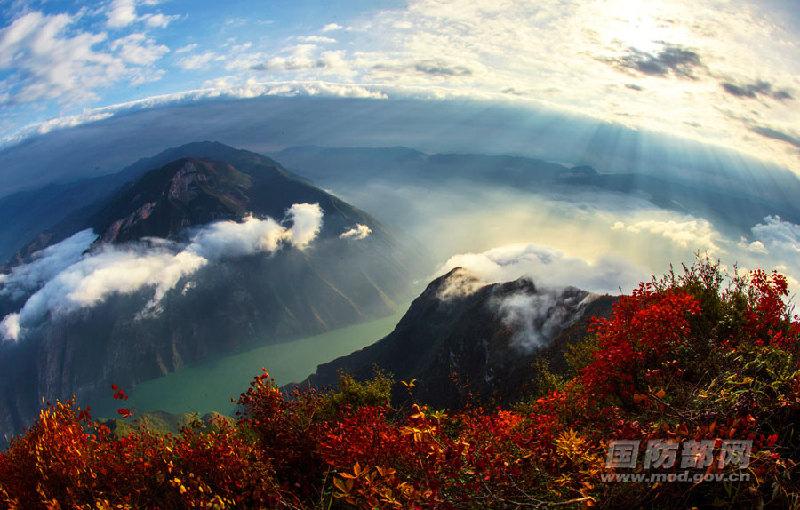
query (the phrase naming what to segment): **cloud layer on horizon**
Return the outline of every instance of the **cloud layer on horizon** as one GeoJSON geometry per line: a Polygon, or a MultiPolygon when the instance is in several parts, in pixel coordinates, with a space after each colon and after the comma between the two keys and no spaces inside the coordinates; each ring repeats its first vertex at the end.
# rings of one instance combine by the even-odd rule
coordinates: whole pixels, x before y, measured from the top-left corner
{"type": "Polygon", "coordinates": [[[467,252],[451,256],[436,270],[435,275],[442,275],[458,267],[466,269],[449,279],[441,294],[442,299],[470,294],[485,284],[509,281],[522,277],[531,278],[534,283],[548,289],[560,289],[570,286],[598,293],[616,294],[629,292],[641,282],[649,281],[653,275],[663,274],[670,264],[691,263],[696,255],[721,262],[723,271],[744,274],[753,269],[777,270],[788,277],[793,301],[800,290],[800,225],[785,221],[776,216],[770,216],[752,227],[750,235],[732,239],[719,232],[706,220],[692,218],[680,219],[671,213],[652,214],[640,213],[631,216],[648,217],[627,224],[603,213],[597,220],[595,229],[607,225],[604,234],[611,242],[623,248],[619,250],[602,249],[599,257],[589,257],[580,254],[582,244],[594,242],[590,236],[584,243],[574,245],[575,251],[568,253],[544,244],[553,240],[544,235],[540,243],[517,243],[498,246],[482,252],[467,252]],[[666,254],[655,259],[651,254],[666,254]]]}
{"type": "Polygon", "coordinates": [[[235,25],[235,34],[221,40],[199,36],[182,22],[194,13],[168,12],[174,7],[147,0],[117,0],[95,10],[62,13],[21,10],[0,33],[0,67],[8,71],[0,89],[10,114],[3,128],[9,141],[57,127],[96,120],[131,107],[148,107],[171,101],[190,101],[212,97],[250,97],[269,94],[361,94],[365,97],[461,98],[503,100],[558,110],[727,147],[800,171],[797,146],[800,80],[800,51],[796,38],[800,17],[782,15],[780,0],[771,9],[752,2],[736,4],[719,0],[688,3],[670,0],[631,4],[623,0],[578,2],[449,1],[413,0],[399,8],[372,8],[334,22],[320,18],[317,30],[282,25],[281,36],[262,35],[264,19],[228,19],[220,12],[220,31],[235,25]],[[53,109],[19,110],[32,101],[37,105],[56,100],[59,114],[48,121],[22,121],[32,112],[53,109]]]}

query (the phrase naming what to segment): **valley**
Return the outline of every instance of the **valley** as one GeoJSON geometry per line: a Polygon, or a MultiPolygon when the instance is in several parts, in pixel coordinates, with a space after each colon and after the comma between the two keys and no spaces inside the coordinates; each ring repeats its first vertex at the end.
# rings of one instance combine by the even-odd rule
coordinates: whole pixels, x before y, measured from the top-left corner
{"type": "MultiPolygon", "coordinates": [[[[228,355],[180,369],[165,376],[142,382],[129,391],[130,397],[127,405],[139,412],[165,411],[172,414],[189,413],[193,412],[202,415],[214,411],[232,415],[234,407],[230,400],[245,390],[253,377],[259,374],[262,367],[266,368],[279,386],[300,381],[313,373],[317,366],[370,345],[391,332],[407,308],[405,304],[389,316],[299,339],[267,345],[243,352],[228,355]]],[[[99,397],[90,403],[96,416],[114,416],[119,403],[112,399],[112,394],[110,390],[106,398],[99,397]]]]}

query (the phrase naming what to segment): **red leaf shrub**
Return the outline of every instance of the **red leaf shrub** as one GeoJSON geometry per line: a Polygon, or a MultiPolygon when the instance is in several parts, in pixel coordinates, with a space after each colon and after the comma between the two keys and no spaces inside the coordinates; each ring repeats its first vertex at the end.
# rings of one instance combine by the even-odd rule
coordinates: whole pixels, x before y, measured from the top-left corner
{"type": "MultiPolygon", "coordinates": [[[[797,475],[800,384],[798,349],[800,326],[787,303],[788,285],[784,276],[755,271],[748,278],[725,279],[716,265],[704,262],[644,285],[617,302],[609,319],[595,319],[582,349],[589,354],[558,389],[507,409],[433,410],[420,404],[397,408],[388,405],[391,386],[385,377],[361,383],[346,377],[339,392],[298,391],[286,396],[264,371],[239,398],[240,411],[236,420],[191,425],[175,435],[154,433],[142,425],[120,438],[72,401],[47,406],[32,427],[0,454],[0,502],[12,508],[331,508],[506,508],[595,505],[613,508],[644,506],[785,506],[798,498],[797,475]],[[607,443],[613,439],[688,441],[738,439],[753,440],[749,482],[692,484],[602,483],[607,443]]],[[[126,401],[126,392],[114,386],[114,398],[126,401]]],[[[120,416],[129,417],[132,411],[120,408],[120,416]]],[[[708,472],[725,472],[713,463],[708,472]]]]}

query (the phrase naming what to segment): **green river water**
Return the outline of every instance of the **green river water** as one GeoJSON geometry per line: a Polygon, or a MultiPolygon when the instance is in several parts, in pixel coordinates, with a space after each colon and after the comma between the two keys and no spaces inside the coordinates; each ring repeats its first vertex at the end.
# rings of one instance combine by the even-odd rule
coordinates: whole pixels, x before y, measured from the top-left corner
{"type": "MultiPolygon", "coordinates": [[[[162,377],[143,382],[129,392],[129,400],[120,405],[132,408],[138,413],[153,411],[163,411],[174,413],[194,412],[200,415],[213,411],[231,413],[234,407],[230,400],[247,389],[250,379],[259,374],[262,367],[266,368],[279,385],[302,381],[315,370],[317,365],[370,345],[393,330],[407,308],[401,306],[395,314],[379,319],[288,342],[261,347],[181,369],[162,377]]],[[[93,406],[96,416],[112,416],[119,403],[110,398],[105,402],[95,402],[93,406]]]]}

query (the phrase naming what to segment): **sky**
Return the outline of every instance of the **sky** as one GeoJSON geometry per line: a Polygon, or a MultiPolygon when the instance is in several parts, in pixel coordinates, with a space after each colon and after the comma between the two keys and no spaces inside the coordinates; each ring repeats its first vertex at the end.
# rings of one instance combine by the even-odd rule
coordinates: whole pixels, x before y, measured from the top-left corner
{"type": "Polygon", "coordinates": [[[506,0],[312,1],[113,0],[105,2],[0,0],[0,140],[6,146],[40,133],[100,119],[131,109],[219,97],[248,98],[263,95],[316,95],[372,98],[377,101],[398,98],[489,100],[550,109],[642,130],[668,134],[739,151],[800,173],[800,6],[796,0],[653,0],[648,2],[616,0],[540,0],[531,2],[506,0]]]}

